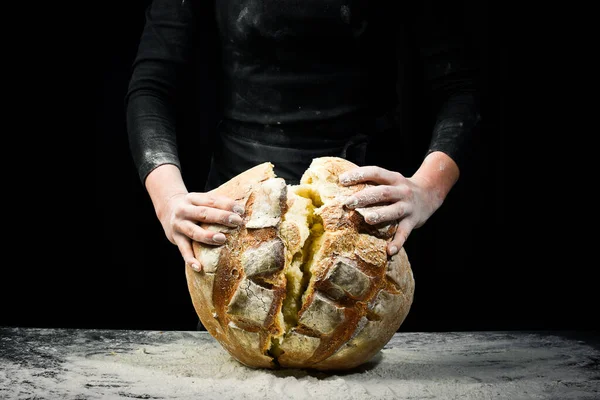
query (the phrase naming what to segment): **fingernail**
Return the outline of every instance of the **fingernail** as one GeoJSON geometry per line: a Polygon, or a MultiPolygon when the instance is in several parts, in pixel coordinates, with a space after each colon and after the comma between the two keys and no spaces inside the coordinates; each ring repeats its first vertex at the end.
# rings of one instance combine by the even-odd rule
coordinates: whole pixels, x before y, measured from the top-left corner
{"type": "Polygon", "coordinates": [[[239,225],[243,222],[242,218],[238,215],[237,214],[233,214],[229,216],[228,220],[230,224],[235,225],[239,225]]]}
{"type": "Polygon", "coordinates": [[[226,238],[224,234],[222,233],[218,233],[213,236],[213,241],[217,243],[224,243],[226,240],[226,238]]]}
{"type": "Polygon", "coordinates": [[[354,197],[350,197],[346,200],[345,205],[349,208],[355,208],[358,204],[358,199],[354,197]]]}
{"type": "Polygon", "coordinates": [[[199,265],[195,263],[191,264],[191,267],[194,271],[199,272],[201,271],[199,270],[201,270],[199,265]]]}
{"type": "Polygon", "coordinates": [[[377,213],[373,212],[368,212],[370,213],[366,213],[364,218],[365,218],[366,221],[369,222],[375,223],[379,221],[380,217],[377,213]]]}
{"type": "Polygon", "coordinates": [[[397,246],[394,245],[390,247],[389,251],[391,256],[396,255],[398,253],[398,249],[397,246]]]}
{"type": "Polygon", "coordinates": [[[339,182],[342,184],[347,184],[349,180],[348,175],[343,174],[339,176],[339,182]]]}
{"type": "Polygon", "coordinates": [[[242,206],[236,204],[233,208],[233,212],[237,213],[239,215],[243,215],[245,210],[244,209],[242,206]]]}

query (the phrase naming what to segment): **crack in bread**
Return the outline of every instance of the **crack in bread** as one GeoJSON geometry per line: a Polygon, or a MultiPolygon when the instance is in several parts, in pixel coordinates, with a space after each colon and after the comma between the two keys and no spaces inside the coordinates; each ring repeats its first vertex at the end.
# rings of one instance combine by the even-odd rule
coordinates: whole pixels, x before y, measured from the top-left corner
{"type": "Polygon", "coordinates": [[[322,370],[348,369],[363,364],[380,351],[402,324],[412,304],[414,292],[414,280],[408,258],[403,248],[393,257],[387,257],[386,247],[395,232],[396,224],[367,225],[360,211],[347,209],[343,205],[347,197],[368,186],[363,184],[346,187],[339,184],[338,176],[356,165],[337,157],[315,158],[297,185],[287,185],[283,179],[274,175],[272,163],[263,163],[241,174],[213,191],[226,195],[245,205],[244,224],[234,229],[206,223],[203,227],[224,232],[228,241],[220,247],[194,242],[194,253],[203,265],[203,271],[197,272],[186,266],[186,276],[193,305],[206,329],[235,359],[248,366],[259,368],[302,368],[322,370]]]}

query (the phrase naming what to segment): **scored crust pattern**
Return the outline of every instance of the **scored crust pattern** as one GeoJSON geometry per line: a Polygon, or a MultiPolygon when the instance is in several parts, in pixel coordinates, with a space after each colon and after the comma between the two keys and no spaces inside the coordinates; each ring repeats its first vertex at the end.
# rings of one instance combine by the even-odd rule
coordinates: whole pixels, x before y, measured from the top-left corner
{"type": "Polygon", "coordinates": [[[414,280],[405,249],[390,259],[385,250],[396,229],[396,224],[368,225],[358,210],[349,210],[342,205],[349,195],[365,188],[365,184],[344,187],[339,184],[338,175],[356,166],[343,159],[332,157],[315,158],[297,186],[287,185],[283,179],[275,176],[272,164],[266,163],[256,166],[221,186],[214,191],[231,197],[246,206],[242,226],[234,229],[218,225],[204,225],[208,229],[222,231],[227,237],[226,244],[218,247],[194,242],[194,252],[204,268],[199,273],[186,266],[186,276],[193,305],[207,331],[236,359],[247,366],[261,368],[310,368],[320,370],[349,369],[367,362],[388,342],[403,322],[412,304],[414,292],[414,280]]]}

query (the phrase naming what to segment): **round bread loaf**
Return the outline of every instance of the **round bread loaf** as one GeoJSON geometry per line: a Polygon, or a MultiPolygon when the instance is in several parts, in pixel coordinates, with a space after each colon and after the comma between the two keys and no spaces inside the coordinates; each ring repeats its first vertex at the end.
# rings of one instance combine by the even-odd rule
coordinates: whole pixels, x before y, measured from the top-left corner
{"type": "Polygon", "coordinates": [[[395,233],[396,224],[368,225],[362,215],[365,209],[349,210],[343,204],[348,196],[365,188],[367,183],[346,187],[339,184],[338,175],[357,166],[343,158],[324,157],[314,159],[298,185],[288,185],[282,178],[276,177],[271,162],[263,163],[240,174],[212,191],[230,197],[245,205],[244,223],[238,228],[230,228],[220,225],[204,224],[204,228],[223,232],[227,237],[226,245],[214,246],[194,242],[195,256],[201,261],[203,270],[199,273],[186,266],[186,277],[193,305],[202,323],[210,334],[236,359],[247,366],[257,368],[301,368],[321,370],[340,370],[353,368],[371,359],[391,338],[405,319],[413,302],[414,282],[411,267],[404,249],[391,258],[386,254],[386,246],[395,233]]]}

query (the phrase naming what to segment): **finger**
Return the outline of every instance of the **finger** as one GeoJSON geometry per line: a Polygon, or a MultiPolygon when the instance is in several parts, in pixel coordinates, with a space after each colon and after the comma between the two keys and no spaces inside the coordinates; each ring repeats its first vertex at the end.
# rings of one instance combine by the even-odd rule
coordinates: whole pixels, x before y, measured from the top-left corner
{"type": "Polygon", "coordinates": [[[192,245],[190,239],[182,235],[176,235],[175,242],[183,258],[186,265],[191,267],[194,271],[198,272],[202,271],[202,265],[194,256],[192,245]]]}
{"type": "Polygon", "coordinates": [[[178,216],[180,219],[208,223],[214,223],[221,224],[232,227],[236,227],[242,224],[243,221],[239,214],[233,212],[205,206],[188,206],[182,207],[181,212],[178,216]]]}
{"type": "Polygon", "coordinates": [[[339,176],[339,183],[346,186],[364,182],[372,182],[380,184],[393,184],[404,177],[399,173],[375,166],[365,166],[363,167],[358,167],[344,173],[339,176]]]}
{"type": "Polygon", "coordinates": [[[399,251],[404,245],[406,241],[414,226],[412,222],[408,219],[403,219],[399,223],[395,234],[393,240],[388,243],[387,250],[389,256],[392,256],[398,253],[399,251]]]}
{"type": "Polygon", "coordinates": [[[383,203],[389,203],[398,201],[401,197],[401,193],[399,189],[393,186],[383,185],[379,185],[364,189],[347,198],[344,204],[349,208],[363,207],[383,203]]]}
{"type": "Polygon", "coordinates": [[[403,202],[398,202],[390,205],[366,207],[364,208],[357,208],[356,211],[360,213],[368,224],[373,225],[392,221],[396,221],[406,216],[409,212],[410,205],[403,202]]]}
{"type": "Polygon", "coordinates": [[[175,224],[176,230],[190,239],[194,241],[212,245],[220,245],[226,242],[226,236],[221,232],[204,229],[199,226],[188,220],[183,220],[175,224]]]}
{"type": "Polygon", "coordinates": [[[198,206],[202,206],[224,210],[228,211],[232,211],[239,215],[244,215],[244,208],[239,204],[229,197],[221,195],[210,193],[197,193],[193,192],[188,194],[187,196],[191,204],[198,206]]]}

